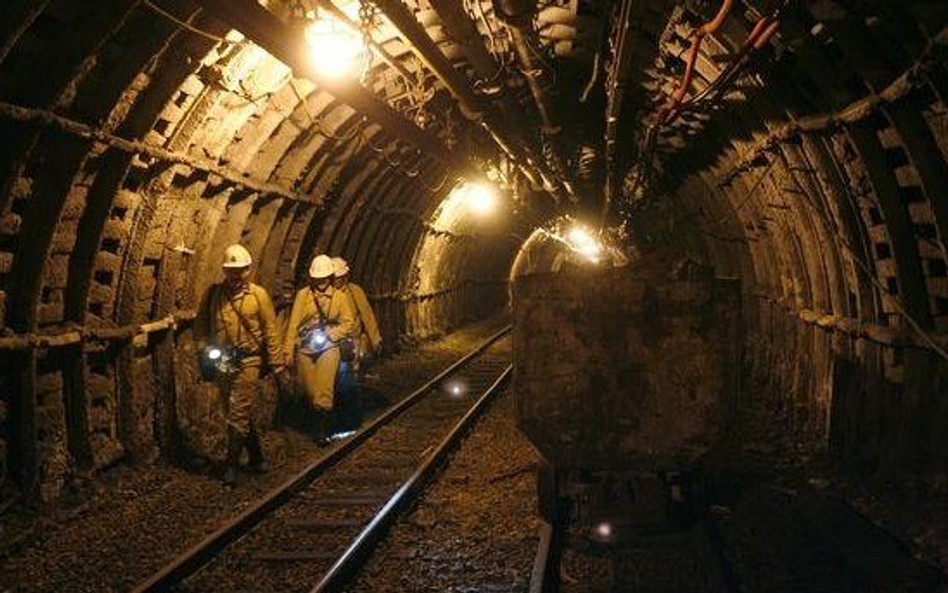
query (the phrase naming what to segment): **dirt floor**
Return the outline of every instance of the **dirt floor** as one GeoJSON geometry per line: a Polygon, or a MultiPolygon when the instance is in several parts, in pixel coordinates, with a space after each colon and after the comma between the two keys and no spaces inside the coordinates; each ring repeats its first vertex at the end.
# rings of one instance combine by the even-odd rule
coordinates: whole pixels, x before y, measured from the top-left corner
{"type": "MultiPolygon", "coordinates": [[[[219,480],[216,467],[194,462],[190,468],[162,462],[146,467],[119,467],[81,485],[58,506],[39,509],[11,508],[0,517],[0,592],[100,592],[125,591],[279,483],[311,462],[320,452],[306,436],[291,430],[267,432],[263,438],[272,471],[261,477],[246,476],[239,488],[227,489],[219,480]]],[[[475,324],[380,362],[365,383],[393,399],[406,394],[498,329],[503,323],[496,320],[475,324]]]]}
{"type": "Polygon", "coordinates": [[[827,452],[814,452],[801,444],[772,438],[779,430],[771,419],[757,421],[753,427],[742,426],[739,450],[722,451],[720,457],[727,457],[728,489],[739,491],[762,487],[799,498],[814,498],[839,501],[891,536],[908,554],[948,575],[948,470],[914,474],[902,470],[888,475],[878,472],[860,472],[850,466],[841,465],[827,452]]]}
{"type": "Polygon", "coordinates": [[[737,579],[747,591],[825,591],[835,593],[847,591],[948,591],[948,480],[945,473],[883,475],[879,473],[860,473],[835,461],[828,452],[815,452],[807,445],[773,437],[781,432],[771,412],[759,413],[754,421],[744,423],[726,446],[712,454],[707,466],[712,498],[716,499],[715,515],[737,579]]]}

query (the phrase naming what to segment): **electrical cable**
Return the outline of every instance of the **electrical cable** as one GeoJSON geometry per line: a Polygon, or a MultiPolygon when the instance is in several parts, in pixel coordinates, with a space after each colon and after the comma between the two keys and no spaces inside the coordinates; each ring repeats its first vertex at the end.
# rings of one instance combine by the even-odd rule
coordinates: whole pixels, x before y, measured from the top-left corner
{"type": "MultiPolygon", "coordinates": [[[[632,194],[651,179],[660,131],[685,111],[696,112],[698,107],[710,104],[713,110],[716,101],[722,96],[722,88],[726,90],[749,61],[748,57],[752,51],[761,49],[775,34],[779,26],[781,12],[787,8],[792,0],[785,0],[770,15],[760,18],[728,67],[697,95],[686,101],[685,97],[696,72],[696,65],[704,37],[715,32],[722,26],[734,4],[733,0],[722,0],[721,6],[713,19],[700,26],[693,29],[690,37],[692,41],[686,61],[686,68],[674,92],[656,114],[654,121],[648,128],[645,141],[639,155],[639,168],[631,188],[632,194]]],[[[602,216],[603,224],[608,213],[604,211],[602,216]]]]}
{"type": "MultiPolygon", "coordinates": [[[[164,18],[177,25],[178,27],[216,42],[235,45],[240,45],[248,43],[244,40],[240,41],[230,41],[223,37],[208,32],[196,27],[181,19],[149,0],[142,0],[143,5],[164,18]]],[[[198,9],[192,16],[192,18],[200,13],[202,9],[198,9]]]]}
{"type": "Polygon", "coordinates": [[[317,133],[325,138],[343,142],[351,140],[361,129],[366,117],[362,116],[354,127],[352,131],[340,136],[326,130],[323,124],[324,118],[314,116],[310,110],[307,100],[302,94],[296,85],[295,80],[291,77],[288,83],[300,102],[304,112],[317,133]]]}
{"type": "MultiPolygon", "coordinates": [[[[907,311],[898,295],[892,293],[879,279],[876,270],[865,261],[860,256],[841,232],[836,220],[822,209],[817,207],[812,198],[796,177],[785,156],[782,151],[778,151],[790,178],[808,206],[821,217],[832,231],[834,236],[866,276],[869,281],[883,294],[889,297],[897,312],[905,319],[915,332],[927,342],[933,351],[946,361],[948,361],[948,350],[942,347],[934,337],[907,311]]],[[[843,186],[851,201],[853,199],[848,186],[843,186]]]]}
{"type": "MultiPolygon", "coordinates": [[[[738,205],[733,208],[733,213],[735,214],[744,208],[753,198],[756,191],[771,172],[776,164],[776,160],[771,160],[771,161],[763,173],[757,178],[748,191],[745,197],[738,205]]],[[[729,218],[731,213],[728,213],[706,226],[715,226],[724,222],[729,218]]]]}
{"type": "MultiPolygon", "coordinates": [[[[936,354],[948,362],[948,352],[931,333],[926,330],[905,307],[897,294],[893,294],[885,284],[878,278],[876,270],[860,256],[842,233],[836,220],[814,203],[812,198],[796,177],[785,156],[780,150],[780,157],[788,174],[798,191],[804,198],[804,203],[820,217],[832,232],[834,237],[869,281],[882,294],[888,297],[896,311],[936,354]]],[[[737,242],[746,242],[748,238],[723,237],[707,231],[706,226],[713,226],[726,219],[728,215],[708,225],[698,225],[691,216],[678,218],[674,221],[689,223],[699,232],[716,239],[737,242]]],[[[735,212],[748,203],[753,193],[753,188],[741,205],[735,208],[735,212]]],[[[766,172],[755,182],[755,188],[767,176],[766,172]]],[[[777,163],[777,159],[772,159],[769,170],[777,163]]],[[[849,193],[849,187],[845,190],[849,193]]]]}
{"type": "Polygon", "coordinates": [[[580,103],[586,103],[590,93],[592,91],[597,80],[600,67],[600,52],[596,51],[594,58],[594,61],[590,78],[580,98],[580,103]]]}

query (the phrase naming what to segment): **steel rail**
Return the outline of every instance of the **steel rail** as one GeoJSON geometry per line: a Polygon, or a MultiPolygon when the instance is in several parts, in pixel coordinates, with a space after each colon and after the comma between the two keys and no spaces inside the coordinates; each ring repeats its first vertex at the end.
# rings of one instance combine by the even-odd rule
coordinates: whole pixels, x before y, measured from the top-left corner
{"type": "Polygon", "coordinates": [[[454,373],[510,332],[512,326],[508,325],[493,334],[471,351],[447,367],[348,439],[275,488],[238,515],[175,558],[146,580],[135,586],[132,593],[147,593],[165,591],[192,575],[214,558],[229,545],[241,537],[321,475],[347,457],[383,427],[420,401],[446,378],[454,373]]]}
{"type": "Polygon", "coordinates": [[[540,529],[540,537],[533,565],[528,589],[528,593],[549,593],[555,590],[558,577],[558,566],[556,562],[558,539],[555,526],[544,521],[540,529]]]}
{"type": "Polygon", "coordinates": [[[418,499],[448,456],[460,443],[468,431],[509,380],[512,373],[512,365],[508,365],[500,375],[442,441],[437,448],[403,485],[398,489],[311,591],[311,593],[323,593],[339,591],[352,579],[371,556],[372,551],[377,543],[383,539],[388,530],[395,522],[399,514],[418,499]]]}

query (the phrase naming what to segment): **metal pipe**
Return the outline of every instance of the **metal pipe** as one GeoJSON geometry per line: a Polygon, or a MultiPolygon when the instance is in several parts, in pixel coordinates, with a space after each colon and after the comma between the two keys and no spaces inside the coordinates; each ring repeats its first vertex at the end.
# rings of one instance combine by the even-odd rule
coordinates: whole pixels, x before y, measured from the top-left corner
{"type": "MultiPolygon", "coordinates": [[[[501,73],[501,67],[487,50],[477,28],[457,0],[429,0],[432,6],[449,35],[459,44],[479,77],[484,80],[495,81],[501,73]]],[[[497,126],[484,125],[488,131],[507,154],[518,161],[517,166],[534,186],[545,187],[553,187],[555,192],[559,195],[564,189],[563,185],[545,165],[542,159],[536,159],[525,136],[521,122],[522,118],[517,117],[516,111],[518,107],[510,105],[503,93],[504,86],[500,84],[501,92],[500,102],[501,117],[506,129],[512,128],[515,136],[522,141],[511,146],[510,138],[504,138],[496,133],[497,126]]],[[[488,113],[487,123],[493,123],[494,114],[488,113]]],[[[564,196],[557,195],[557,200],[564,200],[564,196]]]]}
{"type": "Polygon", "coordinates": [[[493,80],[500,71],[500,67],[484,46],[480,33],[458,0],[428,0],[451,37],[459,44],[463,53],[467,57],[478,76],[484,80],[493,80]]]}
{"type": "Polygon", "coordinates": [[[617,38],[614,62],[609,75],[607,93],[605,148],[606,176],[603,191],[603,204],[600,217],[600,232],[605,225],[615,192],[616,154],[619,125],[624,97],[632,56],[627,40],[630,27],[629,22],[631,17],[633,0],[623,0],[619,10],[618,22],[620,27],[617,38]]]}
{"type": "Polygon", "coordinates": [[[26,124],[40,128],[51,128],[79,139],[101,143],[113,149],[133,155],[140,155],[164,163],[184,165],[194,170],[219,177],[228,183],[252,192],[275,196],[296,202],[322,207],[323,200],[321,196],[313,196],[293,191],[288,187],[261,179],[248,176],[243,172],[215,162],[209,159],[184,152],[174,151],[139,140],[128,139],[68,118],[47,110],[22,106],[0,101],[0,119],[26,124]]]}
{"type": "Polygon", "coordinates": [[[415,18],[412,12],[399,0],[373,0],[374,4],[384,13],[389,20],[408,41],[411,49],[427,68],[432,71],[445,86],[458,100],[464,110],[472,115],[472,119],[479,119],[484,111],[483,102],[476,96],[466,80],[451,64],[428,34],[426,30],[415,18]]]}
{"type": "MultiPolygon", "coordinates": [[[[493,109],[476,95],[466,79],[451,64],[407,7],[399,0],[373,0],[376,5],[407,40],[415,53],[457,99],[463,111],[480,120],[491,136],[504,152],[510,154],[521,163],[528,162],[527,157],[529,152],[521,143],[514,140],[493,109]]],[[[552,193],[557,200],[561,199],[564,188],[568,186],[558,181],[552,183],[552,193]]],[[[565,170],[558,170],[552,175],[553,179],[561,180],[566,179],[565,170]]],[[[541,178],[551,178],[550,172],[540,169],[538,173],[541,178]]]]}
{"type": "Polygon", "coordinates": [[[548,86],[544,84],[546,69],[539,59],[539,42],[533,29],[532,16],[536,9],[535,0],[494,0],[495,12],[506,25],[511,36],[511,41],[541,120],[541,131],[549,150],[549,160],[557,179],[564,181],[563,186],[570,200],[575,203],[577,199],[569,183],[564,182],[570,178],[558,140],[562,127],[558,122],[554,112],[553,100],[548,91],[548,86]]]}

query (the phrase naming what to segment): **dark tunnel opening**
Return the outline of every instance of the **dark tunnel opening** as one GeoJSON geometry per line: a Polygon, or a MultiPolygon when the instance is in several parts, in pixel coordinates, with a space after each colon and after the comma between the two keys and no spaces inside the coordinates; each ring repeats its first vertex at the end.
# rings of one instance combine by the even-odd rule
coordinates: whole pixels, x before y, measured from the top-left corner
{"type": "MultiPolygon", "coordinates": [[[[944,499],[948,457],[948,3],[932,0],[597,0],[232,0],[7,0],[0,16],[0,508],[57,506],[77,482],[96,482],[117,469],[180,462],[180,450],[219,458],[226,428],[216,387],[198,377],[193,326],[202,293],[222,278],[221,259],[227,245],[243,244],[254,258],[252,281],[268,290],[282,324],[316,254],[344,257],[371,300],[389,356],[411,353],[443,336],[509,315],[517,277],[580,268],[655,269],[656,279],[693,266],[739,291],[735,401],[746,444],[795,461],[814,459],[870,483],[899,483],[932,505],[944,499]],[[596,250],[568,233],[581,220],[596,250]]],[[[274,415],[279,395],[268,382],[260,396],[274,415]]],[[[926,548],[945,570],[944,541],[926,548]]]]}

